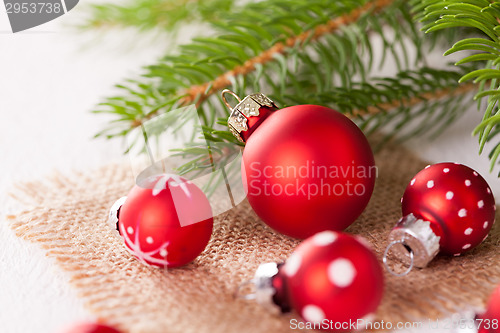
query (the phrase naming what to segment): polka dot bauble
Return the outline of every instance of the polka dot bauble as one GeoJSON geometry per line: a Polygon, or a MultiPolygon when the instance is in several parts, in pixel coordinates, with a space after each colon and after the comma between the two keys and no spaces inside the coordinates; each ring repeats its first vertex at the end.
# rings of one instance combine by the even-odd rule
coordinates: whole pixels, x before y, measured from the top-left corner
{"type": "Polygon", "coordinates": [[[331,231],[324,231],[308,238],[299,245],[283,265],[264,264],[259,268],[253,281],[256,286],[256,299],[262,303],[271,303],[278,306],[284,312],[292,310],[306,322],[305,328],[326,329],[332,331],[345,331],[343,324],[353,322],[360,327],[374,318],[374,314],[381,301],[384,287],[382,269],[376,257],[364,239],[343,233],[331,231]]]}
{"type": "Polygon", "coordinates": [[[143,263],[160,267],[176,267],[184,265],[194,260],[205,248],[212,234],[213,224],[212,211],[208,200],[203,192],[193,183],[179,176],[166,174],[151,177],[137,185],[131,190],[123,204],[119,209],[118,222],[119,231],[127,247],[133,255],[143,263]]]}
{"type": "Polygon", "coordinates": [[[396,256],[408,261],[412,261],[416,267],[425,267],[439,252],[444,254],[458,256],[475,247],[485,240],[495,220],[495,201],[491,190],[485,179],[472,169],[464,165],[453,163],[440,163],[427,167],[416,175],[410,182],[405,191],[401,201],[403,217],[392,231],[389,236],[392,245],[399,243],[394,247],[396,256]]]}

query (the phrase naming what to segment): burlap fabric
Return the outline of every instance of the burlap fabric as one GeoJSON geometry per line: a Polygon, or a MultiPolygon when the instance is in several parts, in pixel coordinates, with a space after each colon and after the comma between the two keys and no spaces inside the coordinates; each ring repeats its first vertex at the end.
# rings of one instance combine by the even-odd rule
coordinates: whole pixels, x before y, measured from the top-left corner
{"type": "MultiPolygon", "coordinates": [[[[133,178],[127,166],[110,165],[92,173],[76,175],[70,179],[59,176],[49,182],[24,184],[17,196],[24,201],[29,201],[37,207],[11,218],[12,228],[19,237],[40,244],[57,264],[71,276],[71,281],[90,310],[103,320],[116,325],[125,332],[137,333],[240,332],[290,332],[290,317],[275,315],[251,302],[232,298],[238,284],[252,277],[259,264],[271,261],[283,261],[299,242],[275,233],[262,223],[246,201],[226,214],[215,219],[213,237],[203,254],[186,267],[166,271],[144,266],[131,256],[107,225],[108,209],[116,199],[126,194],[133,184],[133,178]]],[[[469,306],[482,307],[496,284],[500,283],[500,223],[496,223],[488,239],[476,249],[459,258],[437,257],[426,269],[416,270],[406,277],[398,278],[386,274],[385,296],[377,314],[377,319],[392,322],[421,320],[442,317],[469,306]]],[[[387,244],[387,233],[400,217],[400,198],[408,181],[426,164],[401,147],[390,146],[376,155],[379,174],[375,191],[367,210],[347,231],[367,237],[379,257],[387,244]]]]}

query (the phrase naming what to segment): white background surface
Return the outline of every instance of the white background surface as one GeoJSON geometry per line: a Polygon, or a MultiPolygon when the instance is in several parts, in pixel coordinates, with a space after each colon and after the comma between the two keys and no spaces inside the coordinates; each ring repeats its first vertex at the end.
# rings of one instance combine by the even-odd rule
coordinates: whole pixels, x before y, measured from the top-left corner
{"type": "MultiPolygon", "coordinates": [[[[169,44],[156,37],[157,43],[150,43],[147,38],[141,42],[134,33],[120,32],[100,37],[77,34],[66,26],[74,17],[72,12],[55,21],[23,33],[11,34],[4,8],[0,6],[0,243],[0,333],[50,333],[71,322],[92,317],[82,308],[82,303],[67,283],[67,276],[61,273],[37,246],[17,239],[7,227],[3,216],[14,213],[19,207],[8,198],[6,194],[15,182],[40,178],[54,170],[70,171],[76,169],[83,170],[123,158],[121,154],[122,149],[119,141],[91,140],[92,136],[105,124],[105,118],[88,113],[103,97],[113,93],[112,85],[124,78],[136,75],[141,65],[149,64],[163,54],[169,44]]],[[[473,108],[458,122],[451,127],[436,141],[415,140],[407,144],[418,154],[431,161],[454,161],[466,164],[474,168],[487,178],[496,196],[500,198],[500,181],[488,171],[488,161],[486,155],[478,156],[477,138],[472,138],[470,133],[482,116],[473,108]]]]}

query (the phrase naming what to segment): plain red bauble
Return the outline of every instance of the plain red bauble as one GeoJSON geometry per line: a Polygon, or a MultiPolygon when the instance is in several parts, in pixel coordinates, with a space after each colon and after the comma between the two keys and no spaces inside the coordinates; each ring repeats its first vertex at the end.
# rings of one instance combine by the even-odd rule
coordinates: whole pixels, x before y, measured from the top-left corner
{"type": "Polygon", "coordinates": [[[121,332],[109,326],[101,324],[93,323],[79,323],[72,326],[65,329],[65,330],[61,331],[61,333],[119,333],[121,332]]]}
{"type": "Polygon", "coordinates": [[[144,263],[160,267],[176,267],[184,265],[195,259],[205,248],[212,234],[213,222],[211,207],[204,193],[193,183],[179,176],[165,174],[152,177],[140,185],[136,185],[130,192],[120,210],[118,225],[120,233],[123,238],[128,249],[140,260],[144,263]]]}
{"type": "Polygon", "coordinates": [[[343,233],[324,231],[307,239],[299,245],[281,268],[280,272],[287,287],[287,292],[291,305],[299,314],[302,318],[308,322],[320,324],[325,320],[340,324],[344,323],[355,322],[359,319],[370,320],[380,303],[383,295],[384,286],[383,271],[375,255],[363,239],[343,233]]]}
{"type": "Polygon", "coordinates": [[[299,105],[278,110],[270,115],[251,135],[247,140],[243,155],[242,168],[242,177],[250,205],[264,222],[277,231],[289,236],[302,239],[325,230],[343,230],[356,220],[368,203],[373,191],[376,175],[373,153],[367,140],[360,129],[350,120],[341,113],[325,107],[313,105],[299,105]]]}
{"type": "Polygon", "coordinates": [[[440,237],[440,251],[445,254],[458,255],[480,244],[487,236],[495,220],[495,201],[489,185],[477,172],[466,166],[454,163],[439,163],[428,167],[418,173],[406,188],[402,201],[402,209],[403,215],[413,214],[418,218],[428,221],[435,235],[440,237]]]}

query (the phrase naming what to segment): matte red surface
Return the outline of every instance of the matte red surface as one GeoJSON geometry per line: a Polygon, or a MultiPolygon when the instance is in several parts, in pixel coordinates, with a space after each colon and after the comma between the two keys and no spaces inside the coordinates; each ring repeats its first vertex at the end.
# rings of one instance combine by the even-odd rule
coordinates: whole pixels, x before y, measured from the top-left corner
{"type": "Polygon", "coordinates": [[[353,122],[340,113],[326,107],[311,105],[301,105],[281,109],[271,114],[254,132],[248,139],[243,153],[242,170],[243,181],[252,207],[262,220],[277,231],[289,236],[302,239],[324,230],[342,230],[354,222],[366,206],[372,194],[376,175],[373,153],[363,133],[353,122]],[[279,170],[287,171],[279,176],[279,170]],[[331,170],[337,170],[336,174],[331,170]],[[364,174],[359,171],[364,170],[364,174]]]}
{"type": "Polygon", "coordinates": [[[132,189],[120,210],[119,221],[119,229],[127,247],[137,258],[145,263],[161,267],[175,267],[184,265],[195,259],[205,248],[211,236],[213,227],[213,219],[210,205],[204,193],[194,184],[180,177],[175,179],[168,175],[163,175],[151,179],[149,183],[142,187],[137,185],[132,189]]]}

